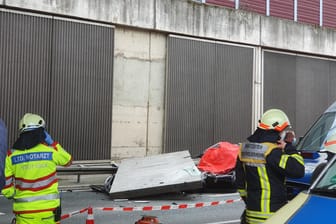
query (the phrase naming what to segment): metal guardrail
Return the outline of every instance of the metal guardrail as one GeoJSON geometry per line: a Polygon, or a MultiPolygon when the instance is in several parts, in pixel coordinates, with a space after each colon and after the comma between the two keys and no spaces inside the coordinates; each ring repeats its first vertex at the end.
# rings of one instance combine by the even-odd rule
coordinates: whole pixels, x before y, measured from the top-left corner
{"type": "Polygon", "coordinates": [[[118,168],[116,167],[112,167],[113,166],[109,167],[58,167],[57,170],[57,174],[60,175],[83,175],[102,174],[112,174],[116,173],[118,168]]]}
{"type": "Polygon", "coordinates": [[[57,174],[60,175],[76,175],[77,177],[77,183],[80,183],[80,176],[83,175],[87,175],[106,174],[114,174],[117,172],[118,168],[116,165],[112,164],[103,166],[105,165],[83,164],[79,164],[77,165],[73,165],[69,167],[57,167],[57,174]]]}

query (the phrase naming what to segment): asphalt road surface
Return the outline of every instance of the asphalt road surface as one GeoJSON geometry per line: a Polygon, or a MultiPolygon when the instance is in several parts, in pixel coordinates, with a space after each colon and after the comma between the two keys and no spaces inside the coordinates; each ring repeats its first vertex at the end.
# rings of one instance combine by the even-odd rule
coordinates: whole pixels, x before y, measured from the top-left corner
{"type": "MultiPolygon", "coordinates": [[[[78,212],[82,209],[89,207],[93,207],[94,224],[133,224],[144,215],[157,216],[161,224],[238,224],[240,216],[244,207],[244,203],[240,201],[238,193],[189,193],[168,194],[134,199],[113,199],[103,193],[91,191],[66,191],[61,193],[62,201],[62,214],[64,215],[78,212]],[[163,205],[177,205],[186,204],[194,206],[198,203],[214,202],[219,201],[223,204],[209,206],[198,204],[202,207],[194,208],[184,208],[164,210],[158,209],[163,205]],[[123,210],[122,208],[138,208],[142,210],[144,206],[149,207],[156,206],[153,211],[103,211],[102,208],[116,208],[123,210]],[[236,200],[233,202],[230,200],[236,200]]],[[[0,195],[0,224],[9,224],[13,217],[12,210],[12,202],[0,195]]],[[[85,224],[88,216],[86,211],[82,213],[75,214],[69,218],[63,219],[61,224],[85,224]]]]}

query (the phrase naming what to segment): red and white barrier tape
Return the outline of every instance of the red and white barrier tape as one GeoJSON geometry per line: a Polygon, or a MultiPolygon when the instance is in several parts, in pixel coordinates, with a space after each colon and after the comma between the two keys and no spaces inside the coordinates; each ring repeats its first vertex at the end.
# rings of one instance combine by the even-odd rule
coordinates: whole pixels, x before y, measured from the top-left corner
{"type": "MultiPolygon", "coordinates": [[[[200,202],[192,204],[187,204],[167,205],[153,206],[133,207],[97,207],[93,208],[94,210],[109,211],[121,211],[125,212],[140,211],[156,211],[160,210],[162,211],[179,209],[196,208],[221,205],[225,204],[229,204],[243,200],[240,198],[237,199],[231,199],[223,201],[204,202],[200,202]]],[[[79,214],[86,212],[90,208],[83,208],[83,209],[69,213],[61,216],[61,220],[66,219],[79,214]]]]}
{"type": "Polygon", "coordinates": [[[89,208],[83,208],[83,209],[76,211],[66,214],[65,214],[61,216],[61,220],[73,217],[74,216],[85,212],[88,211],[89,208]]]}
{"type": "Polygon", "coordinates": [[[166,210],[182,209],[193,208],[198,208],[210,206],[215,206],[219,205],[232,203],[237,202],[243,200],[240,198],[238,199],[232,199],[224,201],[203,202],[201,202],[193,204],[187,204],[167,205],[154,206],[134,207],[106,207],[96,208],[94,209],[105,211],[122,211],[126,212],[137,211],[147,211],[166,210]]]}

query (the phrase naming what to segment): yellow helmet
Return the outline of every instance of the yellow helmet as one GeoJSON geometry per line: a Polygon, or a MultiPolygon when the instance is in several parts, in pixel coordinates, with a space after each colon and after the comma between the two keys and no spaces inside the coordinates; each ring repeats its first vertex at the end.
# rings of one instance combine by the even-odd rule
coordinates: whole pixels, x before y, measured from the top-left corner
{"type": "Polygon", "coordinates": [[[259,122],[258,127],[265,130],[275,130],[280,132],[290,125],[290,124],[289,120],[287,116],[282,110],[276,109],[271,109],[269,110],[268,110],[263,114],[261,119],[259,122]]]}
{"type": "Polygon", "coordinates": [[[334,133],[329,136],[324,144],[324,148],[328,151],[334,153],[336,153],[336,132],[334,133]]]}
{"type": "Polygon", "coordinates": [[[44,119],[40,116],[36,114],[28,113],[26,113],[22,118],[19,123],[19,129],[21,133],[24,132],[33,130],[41,127],[45,128],[45,123],[44,119]]]}

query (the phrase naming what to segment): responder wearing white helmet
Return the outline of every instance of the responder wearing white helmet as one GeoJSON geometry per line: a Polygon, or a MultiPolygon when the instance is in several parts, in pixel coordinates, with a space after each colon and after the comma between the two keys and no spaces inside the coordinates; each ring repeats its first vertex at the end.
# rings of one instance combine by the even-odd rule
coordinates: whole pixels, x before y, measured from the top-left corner
{"type": "Polygon", "coordinates": [[[258,127],[265,130],[275,130],[281,132],[290,126],[290,122],[287,116],[282,110],[278,109],[270,109],[265,112],[259,122],[258,127]]]}
{"type": "Polygon", "coordinates": [[[16,141],[7,155],[5,167],[6,184],[1,193],[8,199],[13,199],[13,212],[16,216],[17,223],[34,224],[38,223],[51,224],[59,223],[61,214],[60,203],[60,199],[58,189],[58,181],[56,175],[56,165],[67,166],[71,164],[72,159],[70,154],[64,150],[60,144],[52,139],[45,129],[46,124],[44,119],[40,115],[28,113],[22,117],[19,123],[20,136],[16,141]]]}
{"type": "Polygon", "coordinates": [[[287,202],[287,196],[285,182],[285,177],[299,178],[304,176],[304,167],[303,158],[297,152],[294,146],[286,143],[281,139],[280,135],[291,124],[286,114],[281,109],[270,109],[263,114],[258,124],[258,127],[252,135],[247,138],[247,142],[241,144],[240,150],[236,165],[236,182],[238,190],[246,205],[246,209],[242,216],[242,223],[262,223],[287,202]]]}
{"type": "Polygon", "coordinates": [[[40,116],[39,115],[30,113],[26,113],[21,119],[19,123],[19,129],[21,133],[24,132],[40,128],[40,127],[45,128],[45,123],[44,119],[40,116]]]}

